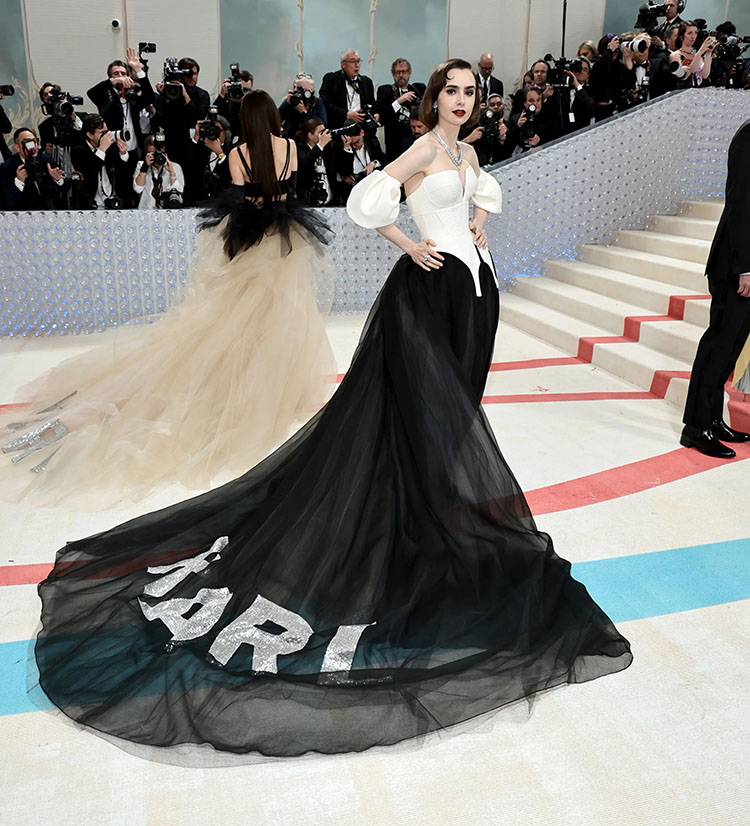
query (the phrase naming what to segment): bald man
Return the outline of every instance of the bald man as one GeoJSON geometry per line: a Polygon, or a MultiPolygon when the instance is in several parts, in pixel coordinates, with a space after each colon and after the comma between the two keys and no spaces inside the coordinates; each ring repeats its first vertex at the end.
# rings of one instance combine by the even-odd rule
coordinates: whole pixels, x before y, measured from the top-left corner
{"type": "Polygon", "coordinates": [[[477,65],[478,67],[477,79],[481,96],[482,108],[486,107],[488,97],[493,94],[499,94],[502,98],[504,89],[502,81],[493,76],[494,66],[494,56],[490,53],[483,53],[480,58],[477,65]]]}

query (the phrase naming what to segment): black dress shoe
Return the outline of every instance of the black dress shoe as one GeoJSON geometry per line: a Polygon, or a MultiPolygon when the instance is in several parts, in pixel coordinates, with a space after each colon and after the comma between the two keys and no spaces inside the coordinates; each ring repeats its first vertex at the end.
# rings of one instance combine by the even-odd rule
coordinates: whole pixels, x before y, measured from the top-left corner
{"type": "Polygon", "coordinates": [[[721,441],[726,442],[738,443],[750,441],[750,433],[747,433],[735,430],[728,425],[721,419],[716,419],[711,426],[711,431],[712,435],[721,441]]]}
{"type": "Polygon", "coordinates": [[[703,429],[688,425],[684,426],[680,440],[681,445],[694,448],[706,455],[718,458],[734,458],[736,455],[735,451],[723,444],[713,433],[711,426],[703,429]]]}

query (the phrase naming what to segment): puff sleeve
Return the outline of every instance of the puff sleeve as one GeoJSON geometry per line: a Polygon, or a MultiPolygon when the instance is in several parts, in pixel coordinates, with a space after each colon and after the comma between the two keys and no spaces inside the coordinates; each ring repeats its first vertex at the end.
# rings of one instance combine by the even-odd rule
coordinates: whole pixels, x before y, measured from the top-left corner
{"type": "Polygon", "coordinates": [[[381,170],[376,170],[355,185],[349,195],[346,206],[347,211],[351,219],[360,226],[370,229],[375,229],[393,224],[398,217],[400,200],[400,184],[398,180],[381,170]]]}
{"type": "Polygon", "coordinates": [[[474,205],[491,213],[499,214],[502,210],[502,192],[498,181],[490,175],[485,170],[480,170],[477,188],[472,200],[474,205]]]}

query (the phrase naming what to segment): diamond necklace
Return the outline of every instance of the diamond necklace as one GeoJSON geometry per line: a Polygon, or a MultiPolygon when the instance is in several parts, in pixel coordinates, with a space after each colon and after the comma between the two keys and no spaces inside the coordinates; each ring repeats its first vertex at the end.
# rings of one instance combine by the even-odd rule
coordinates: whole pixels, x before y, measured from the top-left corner
{"type": "Polygon", "coordinates": [[[460,171],[462,165],[462,149],[460,144],[457,140],[457,153],[454,153],[439,133],[434,129],[432,130],[439,142],[445,150],[452,161],[460,171]]]}

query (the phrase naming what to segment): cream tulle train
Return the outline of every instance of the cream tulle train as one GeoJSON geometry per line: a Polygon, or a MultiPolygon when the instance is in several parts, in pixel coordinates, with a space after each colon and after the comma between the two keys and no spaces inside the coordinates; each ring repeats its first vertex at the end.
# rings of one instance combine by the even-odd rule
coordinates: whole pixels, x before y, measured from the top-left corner
{"type": "MultiPolygon", "coordinates": [[[[2,430],[3,445],[57,419],[69,431],[64,437],[12,464],[11,459],[24,451],[17,450],[1,456],[0,496],[13,501],[31,495],[38,504],[55,504],[74,495],[93,509],[121,500],[137,501],[163,481],[202,491],[251,467],[287,437],[294,423],[309,418],[327,399],[334,387],[335,371],[333,356],[325,332],[325,296],[332,295],[333,265],[317,243],[291,229],[292,252],[283,255],[280,234],[272,234],[229,260],[223,249],[222,226],[199,233],[198,261],[185,301],[155,324],[103,334],[103,344],[51,370],[21,390],[15,401],[29,404],[9,418],[34,423],[23,429],[2,430]],[[59,410],[36,413],[75,391],[59,410]]],[[[53,430],[46,430],[41,439],[50,439],[53,430]]]]}

